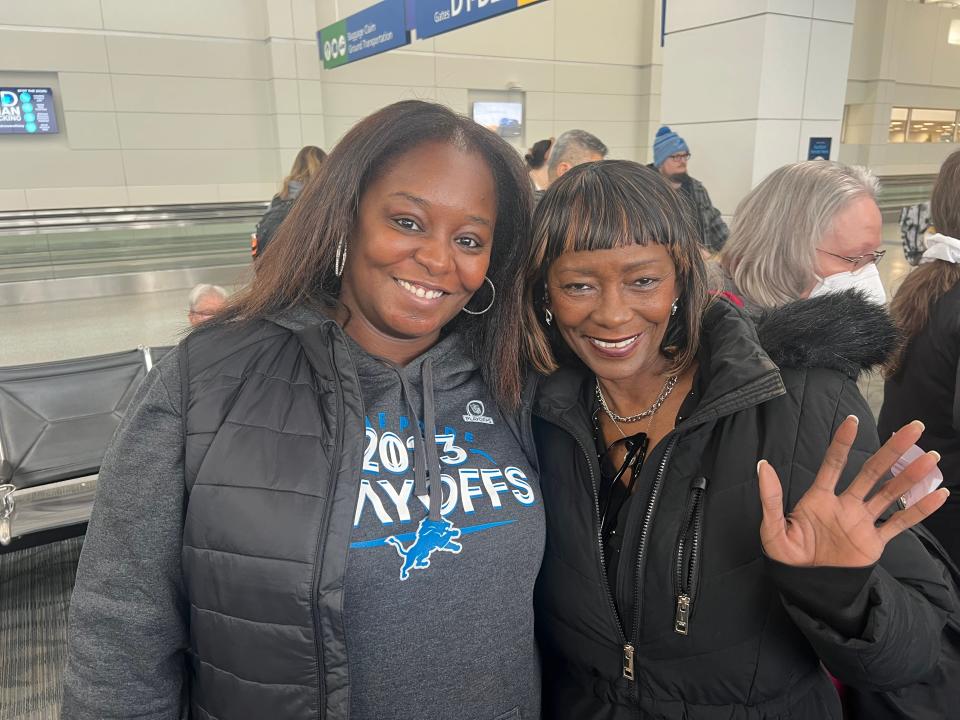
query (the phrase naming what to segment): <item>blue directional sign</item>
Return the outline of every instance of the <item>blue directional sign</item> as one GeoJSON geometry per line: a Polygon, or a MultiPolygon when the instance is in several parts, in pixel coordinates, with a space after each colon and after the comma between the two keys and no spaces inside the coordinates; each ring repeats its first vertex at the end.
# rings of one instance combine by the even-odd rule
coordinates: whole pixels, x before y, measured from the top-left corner
{"type": "Polygon", "coordinates": [[[418,39],[428,38],[480,21],[527,6],[534,4],[543,0],[415,0],[415,26],[418,39]]]}
{"type": "Polygon", "coordinates": [[[384,0],[375,5],[345,18],[320,30],[317,35],[324,68],[329,69],[409,44],[410,34],[407,27],[405,11],[405,0],[384,0]]]}
{"type": "Polygon", "coordinates": [[[830,156],[832,141],[832,137],[809,137],[808,156],[808,160],[822,159],[823,160],[829,160],[830,156]]]}

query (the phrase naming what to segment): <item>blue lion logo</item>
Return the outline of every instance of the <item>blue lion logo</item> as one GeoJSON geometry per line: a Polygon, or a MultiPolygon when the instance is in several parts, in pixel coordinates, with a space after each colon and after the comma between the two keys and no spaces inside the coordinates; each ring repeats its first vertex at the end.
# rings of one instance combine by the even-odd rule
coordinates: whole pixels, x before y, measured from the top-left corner
{"type": "Polygon", "coordinates": [[[440,551],[459,554],[464,546],[456,541],[461,535],[461,530],[455,527],[451,521],[444,519],[435,521],[426,516],[419,524],[414,541],[406,549],[396,537],[390,536],[385,539],[386,543],[394,547],[403,560],[400,575],[402,581],[408,579],[410,570],[430,568],[430,555],[435,551],[440,551]]]}

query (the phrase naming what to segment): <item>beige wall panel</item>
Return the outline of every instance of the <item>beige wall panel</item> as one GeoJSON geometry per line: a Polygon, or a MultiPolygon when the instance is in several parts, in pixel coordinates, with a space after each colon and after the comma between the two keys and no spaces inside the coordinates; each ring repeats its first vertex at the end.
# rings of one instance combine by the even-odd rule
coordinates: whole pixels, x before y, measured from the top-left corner
{"type": "Polygon", "coordinates": [[[270,61],[267,46],[264,42],[133,36],[106,36],[106,41],[109,54],[110,68],[112,73],[217,78],[269,79],[270,75],[270,61]]]}
{"type": "Polygon", "coordinates": [[[298,92],[300,107],[300,111],[305,114],[322,114],[324,111],[324,86],[321,81],[307,80],[298,80],[298,92]]]}
{"type": "Polygon", "coordinates": [[[114,109],[114,102],[110,79],[110,75],[104,74],[60,72],[58,76],[60,87],[60,106],[65,111],[75,110],[82,111],[106,111],[114,109]]]}
{"type": "Polygon", "coordinates": [[[411,53],[399,51],[392,51],[326,71],[320,71],[323,81],[341,84],[363,84],[432,85],[436,83],[435,58],[419,53],[411,53]]]}
{"type": "Polygon", "coordinates": [[[65,128],[61,128],[61,132],[66,132],[70,148],[75,149],[119,149],[120,143],[115,114],[111,112],[98,112],[66,111],[65,116],[65,128]]]}
{"type": "Polygon", "coordinates": [[[845,23],[853,23],[855,18],[855,9],[857,4],[856,0],[814,0],[813,17],[818,19],[829,20],[845,23]]]}
{"type": "Polygon", "coordinates": [[[328,150],[333,148],[348,131],[358,122],[363,118],[360,116],[350,117],[328,116],[325,119],[325,137],[328,146],[324,148],[328,150]]]}
{"type": "MultiPolygon", "coordinates": [[[[761,67],[758,104],[735,109],[727,107],[727,115],[720,118],[794,118],[802,115],[805,74],[808,61],[811,35],[811,20],[775,15],[766,15],[762,36],[764,45],[761,67]],[[757,114],[751,114],[754,107],[757,114]]],[[[751,42],[758,42],[758,36],[739,35],[728,48],[739,48],[751,42]]],[[[730,30],[744,31],[753,26],[752,20],[732,24],[730,30]]],[[[724,55],[718,55],[718,64],[725,64],[730,50],[724,55]]]]}
{"type": "Polygon", "coordinates": [[[0,190],[0,211],[22,210],[27,208],[26,195],[24,190],[20,189],[12,190],[0,190]]]}
{"type": "Polygon", "coordinates": [[[609,64],[605,65],[586,63],[561,63],[556,65],[556,92],[579,92],[602,93],[630,95],[650,93],[651,68],[609,64]]]}
{"type": "Polygon", "coordinates": [[[278,190],[277,183],[244,183],[222,184],[218,185],[218,192],[220,201],[224,202],[245,201],[253,201],[260,200],[269,201],[278,190]]]}
{"type": "Polygon", "coordinates": [[[285,148],[300,148],[302,144],[300,117],[299,115],[289,115],[281,114],[274,116],[277,130],[277,146],[285,148]]]}
{"type": "Polygon", "coordinates": [[[479,62],[476,58],[448,56],[436,56],[437,85],[448,87],[463,87],[469,89],[507,90],[508,83],[516,83],[524,91],[552,91],[554,87],[554,67],[552,63],[535,61],[495,59],[485,59],[479,62]]]}
{"type": "Polygon", "coordinates": [[[125,184],[120,152],[115,150],[85,150],[67,151],[61,148],[11,148],[4,150],[3,163],[18,169],[16,175],[0,174],[0,189],[99,186],[121,186],[125,184]]]}
{"type": "Polygon", "coordinates": [[[30,209],[81,207],[95,207],[124,206],[129,203],[126,187],[61,187],[57,188],[38,188],[26,190],[27,204],[30,209]]]}
{"type": "Polygon", "coordinates": [[[958,147],[954,144],[916,143],[893,143],[887,145],[885,150],[886,162],[875,169],[879,174],[898,173],[896,174],[909,174],[936,173],[945,159],[958,147]]]}
{"type": "Polygon", "coordinates": [[[940,21],[937,33],[932,43],[934,47],[934,61],[932,69],[930,82],[934,85],[960,87],[960,45],[953,45],[945,42],[949,32],[951,21],[960,22],[960,10],[952,10],[942,9],[940,15],[940,21]]]}
{"type": "Polygon", "coordinates": [[[458,88],[448,88],[438,87],[436,90],[436,101],[445,105],[457,112],[469,115],[471,109],[469,105],[468,92],[466,89],[458,88]]]}
{"type": "Polygon", "coordinates": [[[250,39],[262,39],[266,34],[267,25],[266,8],[263,0],[167,0],[161,2],[132,2],[128,0],[101,0],[104,27],[112,30],[250,39]]]}
{"type": "Polygon", "coordinates": [[[875,83],[856,80],[848,79],[845,96],[845,104],[853,106],[863,103],[872,102],[871,92],[875,83]]]}
{"type": "Polygon", "coordinates": [[[896,5],[896,26],[895,45],[892,53],[894,62],[895,78],[898,82],[922,84],[930,83],[933,68],[937,30],[939,23],[939,13],[936,8],[901,2],[896,5]],[[926,37],[930,41],[923,41],[926,37]]]}
{"type": "Polygon", "coordinates": [[[897,84],[890,100],[891,104],[900,107],[924,107],[950,109],[960,109],[960,88],[902,84],[897,84]]]}
{"type": "Polygon", "coordinates": [[[316,33],[319,29],[317,21],[316,6],[315,0],[289,0],[292,8],[293,28],[295,37],[308,40],[316,40],[316,33]]]}
{"type": "Polygon", "coordinates": [[[809,138],[814,137],[832,137],[831,154],[831,160],[837,160],[839,150],[842,124],[841,120],[812,120],[804,119],[801,123],[797,162],[806,160],[809,147],[809,138]]]}
{"type": "Polygon", "coordinates": [[[248,183],[273,182],[278,174],[277,152],[271,149],[223,149],[181,150],[159,149],[155,150],[123,150],[123,156],[127,179],[131,185],[175,185],[188,181],[197,184],[232,182],[248,183]]]}
{"type": "Polygon", "coordinates": [[[643,131],[646,126],[634,122],[602,121],[579,118],[572,118],[565,120],[556,120],[555,125],[558,134],[570,129],[580,129],[585,130],[597,136],[608,148],[617,146],[628,147],[639,146],[648,141],[643,131]]]}
{"type": "Polygon", "coordinates": [[[324,113],[329,116],[363,117],[385,106],[400,100],[415,99],[432,101],[436,99],[436,87],[412,87],[385,85],[381,86],[369,85],[355,86],[326,83],[323,88],[324,113]]]}
{"type": "Polygon", "coordinates": [[[100,7],[100,0],[45,0],[29,2],[18,2],[14,0],[8,0],[0,4],[0,25],[25,25],[41,27],[86,28],[94,29],[102,27],[100,7]]]}
{"type": "Polygon", "coordinates": [[[541,139],[548,139],[557,135],[553,120],[530,120],[525,123],[525,143],[528,148],[541,139]]]}
{"type": "MultiPolygon", "coordinates": [[[[315,145],[329,152],[332,146],[326,141],[325,120],[322,115],[300,115],[301,137],[301,141],[303,145],[315,145]]],[[[289,163],[281,163],[282,167],[288,167],[289,163]]]]}
{"type": "Polygon", "coordinates": [[[612,120],[636,122],[646,120],[650,96],[576,93],[555,93],[555,117],[559,123],[568,119],[605,120],[612,120]]]}
{"type": "Polygon", "coordinates": [[[113,75],[113,85],[116,107],[119,112],[185,113],[264,114],[272,111],[271,83],[267,81],[153,76],[113,75]]]}
{"type": "Polygon", "coordinates": [[[808,61],[806,65],[806,83],[802,117],[808,119],[825,119],[838,120],[842,118],[847,76],[844,70],[849,64],[848,57],[839,57],[835,47],[850,47],[853,31],[853,25],[815,20],[812,23],[808,61]]]}
{"type": "Polygon", "coordinates": [[[884,36],[887,13],[887,0],[858,0],[855,4],[856,9],[853,23],[854,29],[849,70],[849,78],[859,80],[870,80],[879,77],[884,43],[884,36]]]}
{"type": "Polygon", "coordinates": [[[610,147],[607,159],[628,160],[645,164],[645,152],[646,148],[636,147],[610,147]]]}
{"type": "Polygon", "coordinates": [[[700,121],[725,121],[732,118],[755,117],[759,103],[759,84],[756,69],[763,62],[763,50],[755,40],[764,32],[765,22],[762,16],[699,30],[691,30],[668,36],[663,71],[663,87],[686,88],[686,92],[672,92],[664,94],[661,100],[661,116],[665,123],[672,124],[679,118],[696,118],[700,121]],[[704,59],[701,63],[691,60],[698,57],[704,59]],[[722,57],[724,62],[707,60],[722,57]],[[731,53],[731,48],[737,48],[737,53],[731,53]]]}
{"type": "Polygon", "coordinates": [[[322,76],[322,65],[320,60],[319,49],[316,42],[309,42],[297,41],[296,46],[297,70],[298,77],[304,79],[320,80],[322,76]]]}
{"type": "Polygon", "coordinates": [[[278,113],[299,113],[300,109],[299,86],[297,80],[277,79],[271,82],[273,98],[273,110],[278,113]]]}
{"type": "Polygon", "coordinates": [[[527,92],[525,95],[526,120],[544,120],[553,121],[556,116],[555,101],[555,93],[549,92],[527,92]]]}
{"type": "Polygon", "coordinates": [[[293,18],[291,6],[289,0],[266,0],[267,30],[269,37],[278,38],[291,38],[294,36],[293,29],[293,18]]]}
{"type": "Polygon", "coordinates": [[[554,5],[556,51],[555,56],[557,60],[634,65],[646,64],[642,54],[642,44],[636,40],[641,33],[649,32],[650,28],[643,27],[644,6],[642,2],[617,0],[592,0],[588,3],[575,0],[559,1],[547,4],[554,5]]]}
{"type": "MultiPolygon", "coordinates": [[[[734,20],[767,11],[767,0],[727,0],[720,2],[713,0],[682,0],[678,2],[668,2],[666,17],[666,32],[670,33],[734,20]]],[[[812,7],[812,1],[808,0],[807,4],[812,7]]]]}
{"type": "Polygon", "coordinates": [[[293,41],[285,40],[278,40],[274,39],[268,43],[268,51],[270,59],[271,78],[288,78],[293,79],[297,77],[297,69],[296,46],[293,41]]]}
{"type": "MultiPolygon", "coordinates": [[[[274,184],[275,188],[274,192],[278,191],[282,179],[292,166],[298,150],[290,148],[291,149],[280,149],[279,156],[280,161],[279,166],[281,168],[277,176],[274,184]]],[[[318,144],[316,143],[304,143],[307,144],[318,144]]]]}
{"type": "Polygon", "coordinates": [[[131,205],[174,204],[207,203],[218,202],[219,198],[218,187],[215,183],[205,185],[170,185],[148,186],[128,186],[129,201],[131,205]]]}
{"type": "Polygon", "coordinates": [[[521,57],[527,59],[543,59],[552,60],[554,56],[554,12],[558,2],[542,3],[524,8],[434,37],[436,52],[475,55],[486,57],[521,57]]]}
{"type": "Polygon", "coordinates": [[[0,67],[5,71],[25,70],[32,71],[57,71],[67,69],[74,72],[100,73],[108,71],[107,58],[103,38],[94,34],[73,33],[43,32],[24,30],[0,30],[0,67]]]}
{"type": "Polygon", "coordinates": [[[228,115],[119,113],[117,119],[121,139],[124,150],[141,150],[167,148],[177,150],[276,148],[275,128],[272,117],[268,115],[228,115]]]}

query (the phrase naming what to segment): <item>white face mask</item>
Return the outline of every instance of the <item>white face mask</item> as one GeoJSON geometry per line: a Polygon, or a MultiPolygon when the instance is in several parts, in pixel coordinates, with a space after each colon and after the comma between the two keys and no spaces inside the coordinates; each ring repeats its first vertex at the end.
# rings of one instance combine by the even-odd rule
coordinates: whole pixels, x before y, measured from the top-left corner
{"type": "Polygon", "coordinates": [[[866,296],[868,300],[882,305],[886,303],[886,296],[879,272],[875,263],[870,263],[856,271],[849,271],[833,274],[824,278],[820,278],[808,297],[816,297],[849,289],[856,289],[862,291],[866,296]]]}

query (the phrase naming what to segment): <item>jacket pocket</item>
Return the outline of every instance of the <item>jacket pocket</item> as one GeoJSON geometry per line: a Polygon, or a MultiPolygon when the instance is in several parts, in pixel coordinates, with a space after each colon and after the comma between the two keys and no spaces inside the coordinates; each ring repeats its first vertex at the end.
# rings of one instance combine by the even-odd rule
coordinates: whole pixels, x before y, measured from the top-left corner
{"type": "Polygon", "coordinates": [[[691,482],[687,501],[681,522],[674,559],[674,594],[676,601],[676,608],[674,629],[678,634],[685,635],[689,634],[690,622],[694,608],[699,578],[700,559],[702,551],[702,537],[704,517],[705,495],[709,479],[701,476],[694,478],[691,482]]]}
{"type": "Polygon", "coordinates": [[[495,717],[493,720],[522,720],[519,705],[511,710],[495,717]]]}

